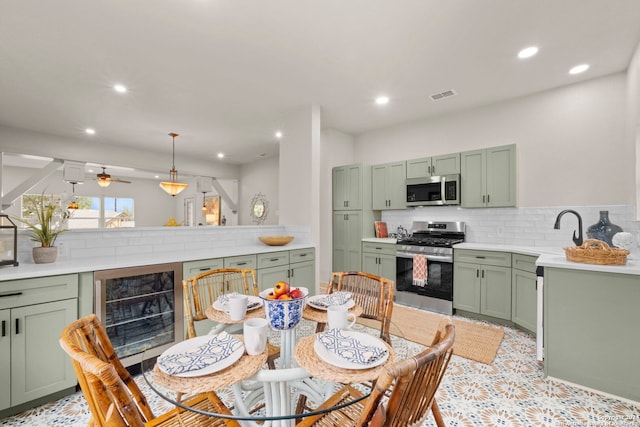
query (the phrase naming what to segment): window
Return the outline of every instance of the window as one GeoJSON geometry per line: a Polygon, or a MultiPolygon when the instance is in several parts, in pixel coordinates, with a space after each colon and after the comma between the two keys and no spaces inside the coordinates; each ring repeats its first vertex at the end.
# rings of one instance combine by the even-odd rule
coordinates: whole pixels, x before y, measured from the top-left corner
{"type": "MultiPolygon", "coordinates": [[[[66,228],[71,229],[114,228],[135,227],[134,212],[134,200],[130,198],[98,197],[78,196],[73,197],[78,206],[78,209],[67,210],[68,216],[66,228]]],[[[22,196],[22,217],[26,220],[31,221],[33,214],[29,207],[32,206],[31,200],[41,195],[26,194],[22,196]]],[[[60,201],[60,196],[52,195],[56,200],[60,201]]],[[[65,201],[66,205],[72,201],[65,201]]]]}

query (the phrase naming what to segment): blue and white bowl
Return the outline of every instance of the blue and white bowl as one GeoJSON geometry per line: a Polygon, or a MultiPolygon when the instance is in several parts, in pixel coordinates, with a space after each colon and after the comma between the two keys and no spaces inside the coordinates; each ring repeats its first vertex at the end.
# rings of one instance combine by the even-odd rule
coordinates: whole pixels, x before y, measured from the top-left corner
{"type": "Polygon", "coordinates": [[[302,291],[304,296],[298,299],[286,300],[278,300],[268,299],[267,296],[273,289],[269,289],[262,291],[259,295],[264,303],[265,314],[266,318],[273,329],[280,330],[285,330],[293,328],[300,322],[305,305],[308,293],[308,289],[304,287],[297,287],[302,291]]]}

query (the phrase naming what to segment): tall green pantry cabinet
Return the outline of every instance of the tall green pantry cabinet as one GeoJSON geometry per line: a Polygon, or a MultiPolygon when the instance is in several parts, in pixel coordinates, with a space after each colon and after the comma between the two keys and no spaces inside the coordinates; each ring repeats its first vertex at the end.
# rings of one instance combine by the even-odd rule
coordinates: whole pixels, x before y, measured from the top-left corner
{"type": "Polygon", "coordinates": [[[361,238],[374,236],[374,221],[377,220],[372,209],[371,174],[371,167],[359,164],[354,164],[332,168],[332,189],[333,213],[332,226],[333,232],[332,236],[333,244],[332,271],[361,271],[362,256],[361,247],[361,238]]]}

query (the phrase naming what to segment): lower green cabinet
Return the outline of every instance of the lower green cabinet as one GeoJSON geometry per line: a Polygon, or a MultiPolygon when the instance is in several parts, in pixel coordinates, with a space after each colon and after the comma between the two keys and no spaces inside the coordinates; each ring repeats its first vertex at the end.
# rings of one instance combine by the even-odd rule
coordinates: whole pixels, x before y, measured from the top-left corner
{"type": "Polygon", "coordinates": [[[512,321],[516,324],[524,328],[533,333],[537,333],[537,277],[535,271],[535,262],[538,257],[516,254],[512,254],[512,261],[513,266],[512,273],[512,321]]]}
{"type": "Polygon", "coordinates": [[[506,320],[511,320],[511,254],[507,253],[488,251],[462,250],[454,250],[454,285],[453,308],[506,320]]]}
{"type": "Polygon", "coordinates": [[[0,395],[0,410],[4,410],[54,393],[73,388],[77,382],[69,356],[63,351],[58,342],[61,331],[78,317],[78,274],[65,275],[7,281],[0,282],[0,395]]]}
{"type": "Polygon", "coordinates": [[[362,271],[392,280],[395,282],[396,278],[396,245],[388,243],[368,242],[362,242],[362,271]]]}
{"type": "Polygon", "coordinates": [[[284,281],[289,282],[291,286],[302,286],[308,288],[310,295],[315,294],[315,252],[313,248],[299,249],[289,251],[258,254],[258,263],[257,278],[260,291],[270,288],[279,281],[284,281]]]}

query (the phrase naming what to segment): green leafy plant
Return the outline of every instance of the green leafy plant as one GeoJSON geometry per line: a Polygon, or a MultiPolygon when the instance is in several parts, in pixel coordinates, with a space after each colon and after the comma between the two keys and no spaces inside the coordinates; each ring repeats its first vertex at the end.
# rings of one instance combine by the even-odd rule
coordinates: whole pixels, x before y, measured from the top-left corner
{"type": "Polygon", "coordinates": [[[62,213],[59,202],[52,196],[47,196],[43,193],[28,200],[29,206],[25,206],[25,211],[32,212],[33,223],[26,219],[18,218],[13,218],[26,225],[32,241],[40,243],[42,247],[52,247],[59,235],[67,230],[63,225],[63,220],[66,219],[66,214],[62,213]]]}

